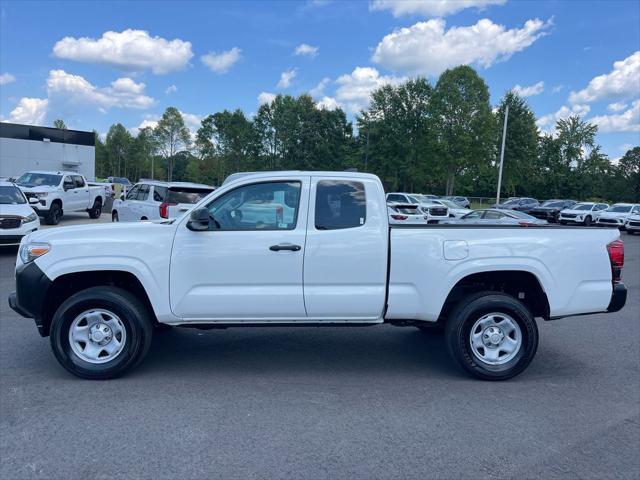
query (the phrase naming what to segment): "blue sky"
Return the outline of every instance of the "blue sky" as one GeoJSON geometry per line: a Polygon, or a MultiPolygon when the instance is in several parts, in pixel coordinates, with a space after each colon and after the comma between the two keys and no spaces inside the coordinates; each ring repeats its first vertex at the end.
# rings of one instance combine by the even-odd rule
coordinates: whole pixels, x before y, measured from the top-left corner
{"type": "Polygon", "coordinates": [[[441,70],[465,62],[475,67],[488,84],[493,105],[508,90],[518,86],[538,116],[540,129],[549,130],[557,119],[576,112],[600,125],[599,141],[612,159],[620,157],[628,147],[640,144],[640,1],[531,1],[501,0],[409,1],[405,0],[266,2],[187,2],[38,2],[0,1],[0,113],[2,120],[47,125],[62,117],[70,128],[94,130],[104,134],[112,123],[119,122],[131,129],[153,124],[167,106],[177,106],[193,130],[204,115],[225,109],[241,108],[249,115],[276,93],[299,94],[310,91],[325,108],[344,107],[350,118],[366,105],[370,90],[385,83],[397,83],[408,77],[422,75],[434,82],[441,70]]]}

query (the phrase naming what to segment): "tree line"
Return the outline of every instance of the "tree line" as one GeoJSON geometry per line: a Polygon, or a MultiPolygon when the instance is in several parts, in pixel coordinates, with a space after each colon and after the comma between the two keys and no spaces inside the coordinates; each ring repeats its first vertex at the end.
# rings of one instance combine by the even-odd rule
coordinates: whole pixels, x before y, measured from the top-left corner
{"type": "Polygon", "coordinates": [[[611,201],[640,201],[640,145],[632,148],[616,163],[612,163],[596,142],[597,127],[576,116],[558,121],[552,132],[542,132],[537,128],[535,115],[525,100],[512,91],[505,93],[496,109],[491,108],[488,86],[472,67],[460,66],[443,72],[434,85],[424,78],[411,79],[399,85],[385,85],[372,92],[369,107],[356,115],[354,125],[340,108],[333,110],[322,108],[308,95],[278,95],[272,102],[261,105],[252,119],[241,110],[219,112],[206,116],[193,137],[177,107],[168,107],[155,127],[142,128],[134,135],[120,123],[111,126],[104,141],[96,134],[96,173],[97,177],[124,176],[133,181],[143,178],[193,182],[220,185],[228,174],[240,171],[280,170],[339,170],[354,169],[378,174],[387,190],[489,197],[496,195],[499,156],[505,108],[509,106],[502,188],[503,196],[531,196],[542,199],[551,198],[600,199],[611,201]]]}

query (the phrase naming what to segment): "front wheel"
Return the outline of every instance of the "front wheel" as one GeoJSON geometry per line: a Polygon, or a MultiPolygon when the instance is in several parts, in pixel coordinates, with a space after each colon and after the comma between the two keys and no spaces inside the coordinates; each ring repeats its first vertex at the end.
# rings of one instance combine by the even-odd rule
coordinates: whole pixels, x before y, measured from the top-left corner
{"type": "Polygon", "coordinates": [[[509,295],[491,292],[481,292],[461,301],[451,313],[446,324],[445,337],[448,350],[451,356],[462,368],[475,377],[485,380],[506,380],[523,372],[531,362],[536,354],[538,343],[538,330],[534,318],[525,305],[509,295]]]}
{"type": "Polygon", "coordinates": [[[53,203],[50,208],[48,215],[45,218],[46,223],[49,225],[57,225],[60,221],[62,217],[63,213],[61,206],[57,203],[53,203]]]}
{"type": "Polygon", "coordinates": [[[584,226],[591,226],[592,224],[592,218],[591,216],[587,216],[586,218],[585,216],[584,223],[583,221],[584,226]]]}
{"type": "Polygon", "coordinates": [[[58,362],[67,370],[77,376],[87,379],[106,379],[118,376],[141,361],[146,354],[151,343],[153,330],[149,313],[145,305],[131,293],[116,287],[92,287],[74,294],[59,306],[52,320],[50,335],[51,346],[58,362]]]}

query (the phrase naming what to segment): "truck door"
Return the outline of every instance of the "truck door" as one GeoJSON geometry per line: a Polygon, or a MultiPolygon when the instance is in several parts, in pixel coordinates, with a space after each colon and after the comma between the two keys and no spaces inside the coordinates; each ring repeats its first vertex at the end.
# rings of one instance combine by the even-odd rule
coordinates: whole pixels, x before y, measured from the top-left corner
{"type": "Polygon", "coordinates": [[[388,227],[386,216],[387,209],[380,184],[370,179],[312,177],[309,221],[304,263],[304,290],[305,302],[308,318],[323,321],[368,321],[382,318],[385,302],[387,262],[388,227]]]}
{"type": "Polygon", "coordinates": [[[274,177],[225,189],[205,206],[216,223],[216,229],[207,231],[192,231],[187,228],[188,215],[179,220],[171,256],[170,293],[171,307],[174,314],[194,322],[201,320],[267,322],[306,320],[302,282],[309,190],[309,177],[274,177]]]}
{"type": "Polygon", "coordinates": [[[77,206],[73,209],[80,210],[86,209],[92,207],[94,199],[90,198],[89,188],[85,181],[83,177],[79,175],[74,175],[73,178],[75,184],[74,195],[74,200],[77,206]]]}

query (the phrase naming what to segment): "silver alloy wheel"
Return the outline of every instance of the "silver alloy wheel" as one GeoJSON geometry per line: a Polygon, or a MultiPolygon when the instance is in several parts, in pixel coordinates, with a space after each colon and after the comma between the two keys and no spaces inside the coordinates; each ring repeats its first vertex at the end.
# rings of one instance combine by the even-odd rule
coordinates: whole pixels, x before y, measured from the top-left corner
{"type": "Polygon", "coordinates": [[[108,310],[100,309],[94,309],[83,312],[72,321],[69,331],[69,342],[73,351],[80,359],[93,364],[101,364],[111,361],[120,355],[126,342],[126,331],[123,323],[118,316],[108,310]]]}
{"type": "Polygon", "coordinates": [[[508,362],[514,358],[520,350],[522,345],[522,334],[518,323],[511,317],[503,313],[494,312],[483,316],[475,322],[470,332],[470,343],[473,354],[477,359],[484,363],[491,365],[502,365],[508,362]]]}

